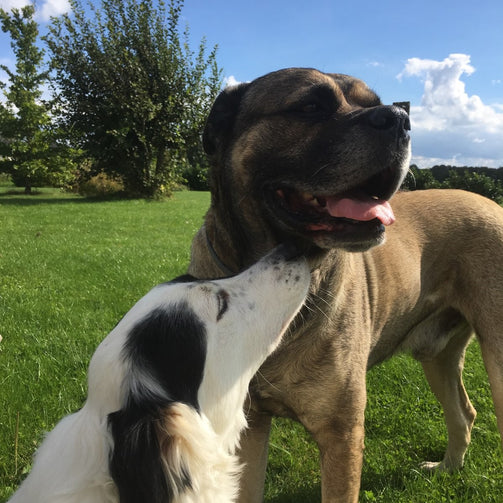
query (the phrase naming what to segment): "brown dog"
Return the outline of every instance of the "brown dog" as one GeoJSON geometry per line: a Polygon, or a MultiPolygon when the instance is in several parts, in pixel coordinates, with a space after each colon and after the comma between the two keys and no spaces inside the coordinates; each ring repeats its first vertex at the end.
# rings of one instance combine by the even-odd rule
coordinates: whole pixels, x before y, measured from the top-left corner
{"type": "Polygon", "coordinates": [[[217,99],[210,114],[204,136],[204,146],[211,159],[212,202],[203,226],[194,239],[189,273],[202,278],[222,276],[243,269],[281,241],[292,241],[305,250],[313,269],[310,299],[278,350],[265,363],[251,385],[250,428],[242,442],[242,457],[247,462],[240,502],[261,502],[267,455],[267,445],[271,414],[300,420],[317,442],[321,455],[323,502],[355,502],[358,498],[364,438],[365,376],[367,369],[402,350],[410,351],[422,364],[431,387],[444,409],[449,438],[444,459],[439,463],[425,463],[425,467],[449,470],[461,467],[476,413],[466,394],[461,377],[466,347],[473,333],[478,335],[491,384],[499,427],[503,434],[503,209],[480,196],[459,191],[428,191],[397,194],[393,199],[393,210],[388,202],[402,182],[409,165],[408,115],[399,107],[382,105],[379,99],[362,81],[343,75],[326,74],[310,69],[289,69],[269,74],[248,84],[225,90],[217,99]]]}

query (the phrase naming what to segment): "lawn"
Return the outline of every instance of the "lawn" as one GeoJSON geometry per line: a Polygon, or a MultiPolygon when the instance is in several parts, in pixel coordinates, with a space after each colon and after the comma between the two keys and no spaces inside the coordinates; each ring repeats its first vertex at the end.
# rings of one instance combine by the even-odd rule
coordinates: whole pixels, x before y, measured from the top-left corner
{"type": "MultiPolygon", "coordinates": [[[[47,189],[34,196],[6,194],[6,186],[0,188],[0,334],[3,338],[0,347],[0,501],[5,501],[30,467],[31,457],[43,434],[64,415],[79,408],[85,399],[87,364],[97,344],[136,300],[154,285],[184,272],[188,263],[191,238],[199,227],[209,202],[208,193],[178,192],[171,200],[151,202],[140,200],[89,200],[47,189]]],[[[369,397],[365,459],[360,502],[501,502],[503,491],[502,455],[487,380],[476,343],[467,356],[466,386],[479,413],[464,470],[452,475],[430,475],[417,469],[421,460],[440,458],[446,441],[441,411],[425,384],[419,365],[406,356],[397,358],[369,372],[369,397]]],[[[321,501],[317,451],[309,437],[298,424],[278,419],[273,426],[265,499],[269,503],[315,503],[321,501]]]]}

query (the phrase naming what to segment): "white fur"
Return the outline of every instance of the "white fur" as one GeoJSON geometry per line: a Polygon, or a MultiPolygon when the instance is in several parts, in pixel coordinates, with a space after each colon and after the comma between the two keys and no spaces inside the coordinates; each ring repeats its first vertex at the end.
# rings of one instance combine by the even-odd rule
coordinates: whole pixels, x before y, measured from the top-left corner
{"type": "Polygon", "coordinates": [[[183,465],[191,473],[193,490],[179,493],[175,499],[176,503],[206,503],[229,502],[234,501],[237,495],[237,483],[240,469],[235,456],[226,449],[220,438],[215,432],[206,416],[198,414],[193,408],[181,403],[175,403],[164,425],[168,433],[175,438],[176,445],[171,445],[167,456],[163,459],[168,477],[173,474],[175,479],[180,473],[183,465]]]}
{"type": "Polygon", "coordinates": [[[88,378],[88,399],[81,410],[62,419],[47,436],[36,454],[32,471],[11,499],[9,503],[119,503],[118,490],[109,472],[109,459],[114,447],[114,441],[109,430],[108,415],[123,408],[128,394],[147,391],[149,396],[169,398],[159,382],[145,370],[138,371],[124,356],[124,348],[132,327],[155,309],[162,309],[169,314],[180,301],[185,301],[204,325],[206,334],[206,355],[203,379],[197,393],[200,411],[180,402],[170,403],[154,423],[161,454],[164,477],[173,493],[172,503],[228,503],[236,500],[239,468],[235,455],[240,433],[247,423],[242,408],[250,379],[278,343],[280,336],[303,302],[309,283],[309,271],[304,260],[285,261],[283,251],[270,254],[251,268],[235,277],[211,282],[183,283],[169,283],[156,287],[137,303],[98,347],[90,363],[88,378]],[[220,317],[219,293],[226,291],[228,309],[220,317]],[[176,484],[184,474],[190,476],[190,489],[176,484]]]}

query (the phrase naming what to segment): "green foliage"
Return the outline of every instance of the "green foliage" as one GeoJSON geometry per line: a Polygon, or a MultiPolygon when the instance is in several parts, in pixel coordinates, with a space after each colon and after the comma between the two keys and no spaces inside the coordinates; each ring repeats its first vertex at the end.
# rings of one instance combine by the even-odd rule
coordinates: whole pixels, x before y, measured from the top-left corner
{"type": "Polygon", "coordinates": [[[450,170],[449,174],[443,185],[446,187],[466,190],[477,193],[496,201],[503,202],[503,185],[499,180],[495,180],[484,174],[471,171],[467,169],[455,169],[450,170]]]}
{"type": "Polygon", "coordinates": [[[430,169],[419,169],[416,165],[412,165],[404,182],[402,188],[406,190],[422,190],[434,188],[448,188],[465,190],[477,193],[497,202],[503,205],[503,168],[496,169],[484,168],[469,168],[465,167],[461,168],[443,165],[434,167],[430,169]]]}
{"type": "Polygon", "coordinates": [[[75,187],[75,191],[82,195],[89,197],[107,197],[120,194],[124,192],[124,187],[120,180],[111,178],[104,173],[98,173],[100,174],[84,180],[75,187]]]}
{"type": "Polygon", "coordinates": [[[204,191],[209,190],[208,173],[208,166],[205,164],[201,165],[194,162],[190,163],[188,162],[182,170],[181,173],[184,182],[191,190],[204,191]]]}
{"type": "Polygon", "coordinates": [[[32,187],[46,185],[62,186],[71,176],[71,152],[52,127],[50,113],[51,105],[41,101],[41,86],[48,81],[48,73],[39,69],[42,63],[43,51],[37,47],[38,27],[33,19],[34,7],[30,5],[20,9],[13,9],[11,15],[0,8],[0,18],[3,31],[9,33],[12,39],[11,44],[16,57],[16,71],[14,72],[4,65],[0,67],[8,74],[10,85],[4,92],[8,102],[0,105],[0,171],[10,174],[14,183],[18,186],[24,186],[26,192],[30,192],[32,187]]]}
{"type": "Polygon", "coordinates": [[[408,190],[423,190],[431,188],[440,188],[440,184],[434,177],[431,170],[425,169],[419,169],[416,165],[412,165],[409,170],[409,172],[403,183],[402,188],[408,190]]]}
{"type": "Polygon", "coordinates": [[[102,0],[100,8],[89,6],[93,14],[90,19],[80,0],[72,0],[73,13],[54,20],[46,39],[52,55],[59,92],[61,124],[72,134],[72,140],[92,161],[92,174],[104,172],[114,177],[121,176],[128,193],[151,197],[155,197],[171,191],[179,180],[181,166],[187,163],[200,164],[203,158],[200,137],[206,115],[221,86],[221,73],[216,62],[216,47],[207,56],[205,40],[201,41],[198,52],[190,51],[188,30],[181,36],[178,28],[183,4],[183,0],[171,0],[167,7],[161,0],[102,0]]]}

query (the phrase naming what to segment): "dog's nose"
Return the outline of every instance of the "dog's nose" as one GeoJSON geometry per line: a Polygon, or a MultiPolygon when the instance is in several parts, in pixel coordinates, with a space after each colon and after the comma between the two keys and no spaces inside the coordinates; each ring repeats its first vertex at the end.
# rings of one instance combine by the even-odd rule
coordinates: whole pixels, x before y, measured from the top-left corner
{"type": "Polygon", "coordinates": [[[395,106],[378,106],[368,113],[367,119],[369,126],[375,129],[383,131],[388,131],[394,135],[405,135],[410,129],[410,120],[408,114],[402,108],[395,106]]]}

